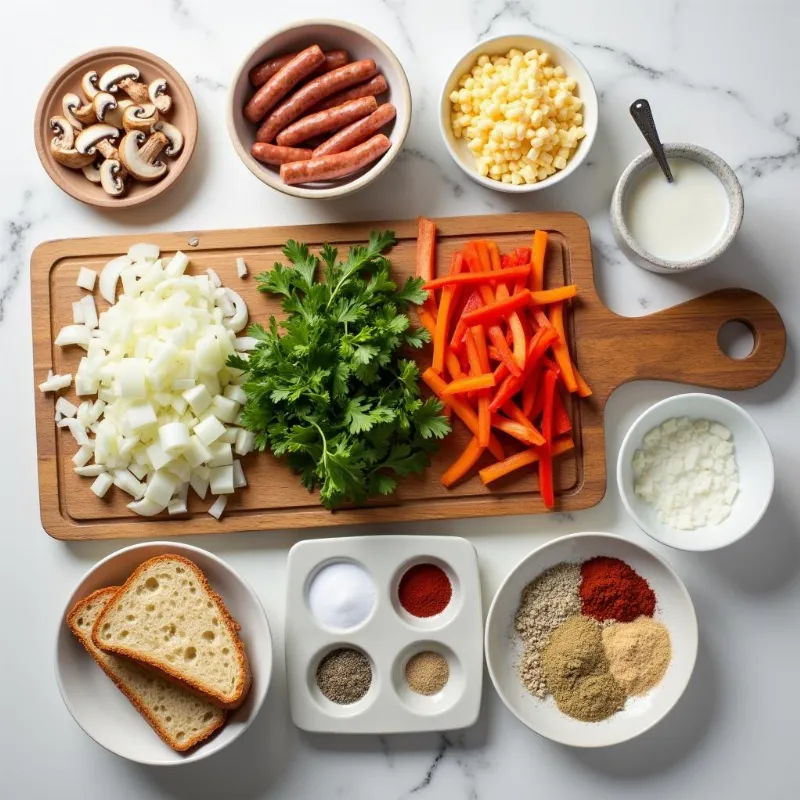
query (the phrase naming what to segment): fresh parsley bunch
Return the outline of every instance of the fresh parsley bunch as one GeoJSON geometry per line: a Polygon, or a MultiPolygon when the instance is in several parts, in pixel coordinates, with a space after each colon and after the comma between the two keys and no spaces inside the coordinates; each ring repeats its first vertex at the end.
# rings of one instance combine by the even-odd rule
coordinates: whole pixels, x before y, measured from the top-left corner
{"type": "Polygon", "coordinates": [[[282,297],[286,319],[279,322],[271,316],[268,329],[255,323],[247,332],[259,342],[248,359],[232,355],[228,364],[247,372],[243,387],[249,397],[242,413],[242,425],[256,434],[255,443],[259,451],[269,447],[276,457],[286,456],[309,491],[319,487],[322,504],[332,510],[345,501],[361,503],[373,495],[390,495],[397,487],[397,478],[420,472],[429,464],[429,455],[450,429],[438,399],[421,400],[416,362],[399,357],[403,346],[418,348],[430,339],[425,329],[409,327],[408,306],[422,303],[427,297],[420,278],[409,278],[400,289],[390,278],[390,262],[382,253],[396,242],[392,231],[372,232],[367,246],[350,247],[345,261],[339,261],[337,249],[327,244],[320,250],[324,281],[316,280],[320,262],[305,244],[289,240],[282,251],[291,266],[276,263],[273,269],[257,276],[260,291],[282,297]]]}

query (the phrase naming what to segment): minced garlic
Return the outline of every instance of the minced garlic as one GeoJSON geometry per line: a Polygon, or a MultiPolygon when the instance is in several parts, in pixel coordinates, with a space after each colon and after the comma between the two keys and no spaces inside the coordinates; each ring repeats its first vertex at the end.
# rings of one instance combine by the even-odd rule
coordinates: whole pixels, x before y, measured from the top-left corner
{"type": "Polygon", "coordinates": [[[481,55],[472,70],[459,79],[458,88],[450,94],[452,130],[456,138],[464,137],[475,158],[479,173],[488,178],[516,185],[531,184],[545,179],[566,167],[570,157],[586,134],[583,124],[582,101],[575,93],[577,84],[574,78],[567,76],[563,66],[551,66],[549,53],[532,50],[525,53],[513,48],[505,55],[481,55]]]}

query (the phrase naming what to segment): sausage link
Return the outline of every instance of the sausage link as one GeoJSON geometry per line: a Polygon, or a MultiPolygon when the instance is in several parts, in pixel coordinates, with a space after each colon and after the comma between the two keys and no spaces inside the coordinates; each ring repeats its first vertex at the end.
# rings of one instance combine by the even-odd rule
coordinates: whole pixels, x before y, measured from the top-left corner
{"type": "Polygon", "coordinates": [[[265,142],[272,142],[278,133],[317,103],[333,94],[372,77],[378,71],[373,59],[365,59],[345,65],[310,81],[285,100],[270,114],[257,131],[256,141],[265,142]]]}
{"type": "Polygon", "coordinates": [[[305,148],[282,147],[266,143],[255,142],[252,147],[251,152],[252,156],[261,162],[273,165],[280,165],[286,163],[307,160],[312,157],[312,150],[305,148]]]}
{"type": "Polygon", "coordinates": [[[281,179],[287,184],[294,184],[328,180],[344,177],[353,173],[372,163],[386,152],[392,146],[390,141],[384,134],[378,134],[367,141],[345,152],[284,164],[280,168],[281,179]]]}
{"type": "Polygon", "coordinates": [[[259,123],[269,111],[301,81],[323,63],[324,55],[321,49],[315,44],[300,53],[285,65],[265,84],[257,91],[244,108],[244,115],[250,122],[259,123]]]}
{"type": "Polygon", "coordinates": [[[377,100],[372,96],[357,99],[333,108],[303,117],[285,128],[277,137],[277,144],[283,146],[292,146],[305,141],[314,136],[342,128],[373,113],[377,108],[377,100]]]}
{"type": "MultiPolygon", "coordinates": [[[[263,85],[282,67],[299,54],[296,52],[266,60],[252,69],[249,74],[250,83],[255,89],[263,85]]],[[[312,75],[321,74],[345,65],[350,61],[349,53],[345,50],[337,49],[324,52],[325,60],[321,66],[316,69],[312,75]]]]}
{"type": "Polygon", "coordinates": [[[383,75],[379,74],[365,82],[344,91],[338,93],[326,99],[310,110],[313,113],[324,110],[354,99],[370,95],[376,96],[388,91],[388,85],[383,75]]]}
{"type": "Polygon", "coordinates": [[[345,151],[365,141],[380,130],[386,124],[396,117],[396,109],[390,102],[382,105],[370,115],[358,120],[344,128],[313,150],[313,158],[334,154],[345,151]]]}

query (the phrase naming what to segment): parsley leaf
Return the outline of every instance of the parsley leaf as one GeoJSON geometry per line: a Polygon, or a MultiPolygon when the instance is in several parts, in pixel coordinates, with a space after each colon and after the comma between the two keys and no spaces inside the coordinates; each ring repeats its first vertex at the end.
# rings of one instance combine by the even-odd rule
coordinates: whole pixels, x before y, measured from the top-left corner
{"type": "Polygon", "coordinates": [[[342,260],[336,248],[325,243],[317,257],[305,243],[289,240],[282,250],[288,264],[279,263],[256,278],[260,291],[281,297],[285,320],[270,319],[268,326],[252,324],[247,332],[259,342],[247,358],[237,353],[229,358],[228,365],[245,373],[243,387],[248,399],[242,412],[242,425],[256,434],[255,447],[285,458],[308,490],[318,490],[321,503],[331,510],[344,503],[362,503],[372,496],[393,494],[399,478],[425,470],[440,438],[450,430],[439,400],[421,400],[419,385],[419,371],[415,362],[401,357],[403,348],[419,348],[430,339],[425,329],[412,328],[406,310],[428,298],[420,279],[410,277],[400,288],[391,278],[391,263],[383,253],[395,243],[393,231],[373,231],[366,245],[350,247],[342,260]]]}

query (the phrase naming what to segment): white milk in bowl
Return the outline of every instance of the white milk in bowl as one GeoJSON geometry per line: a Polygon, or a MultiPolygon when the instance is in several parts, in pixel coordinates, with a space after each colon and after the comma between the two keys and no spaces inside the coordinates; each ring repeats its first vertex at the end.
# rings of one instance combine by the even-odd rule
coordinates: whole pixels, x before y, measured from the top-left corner
{"type": "Polygon", "coordinates": [[[684,262],[703,257],[720,241],[728,224],[730,209],[728,195],[721,181],[712,171],[696,161],[681,157],[667,159],[675,182],[668,182],[657,163],[648,164],[633,180],[624,208],[625,221],[632,236],[640,246],[652,256],[668,261],[684,262]]]}

